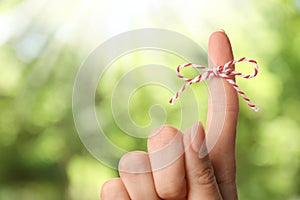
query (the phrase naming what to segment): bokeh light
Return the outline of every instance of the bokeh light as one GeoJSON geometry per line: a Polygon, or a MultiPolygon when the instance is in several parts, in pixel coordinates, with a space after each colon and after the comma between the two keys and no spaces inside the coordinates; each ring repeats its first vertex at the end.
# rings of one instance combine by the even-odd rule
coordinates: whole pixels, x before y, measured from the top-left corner
{"type": "MultiPolygon", "coordinates": [[[[206,49],[209,33],[220,28],[225,29],[231,40],[236,58],[245,56],[255,58],[261,67],[258,77],[250,81],[236,80],[240,86],[260,109],[259,113],[253,113],[242,101],[238,125],[237,148],[237,179],[240,199],[282,199],[293,200],[300,199],[300,94],[299,90],[300,82],[299,76],[300,72],[300,0],[270,0],[266,1],[252,0],[241,1],[235,0],[222,1],[216,0],[169,1],[149,0],[144,1],[90,0],[2,0],[0,4],[0,185],[0,200],[70,199],[75,200],[98,199],[101,185],[110,178],[118,176],[118,172],[105,166],[90,155],[78,137],[72,116],[72,90],[78,68],[91,51],[100,44],[113,36],[123,32],[141,28],[164,28],[184,34],[206,49]]],[[[120,145],[129,150],[139,149],[146,150],[146,141],[135,141],[123,135],[114,121],[107,121],[107,125],[115,134],[111,136],[120,145]]],[[[131,118],[140,125],[146,125],[150,119],[141,115],[147,115],[148,110],[143,109],[152,102],[141,103],[142,95],[138,93],[131,96],[136,105],[130,104],[131,118]]],[[[142,51],[118,61],[120,66],[131,62],[130,67],[149,63],[149,55],[142,51]]],[[[105,99],[110,90],[97,90],[96,97],[96,108],[105,110],[110,106],[105,99]]],[[[155,61],[156,64],[162,63],[174,64],[174,73],[179,58],[161,54],[160,60],[155,61]]],[[[108,85],[121,76],[125,69],[120,67],[112,70],[106,81],[108,85]]],[[[192,86],[193,90],[201,90],[204,94],[198,94],[197,98],[202,104],[206,104],[207,92],[203,86],[192,86]]],[[[176,125],[176,115],[167,122],[176,125]]],[[[205,113],[198,118],[205,122],[205,113]]],[[[149,90],[159,90],[155,85],[149,90]]],[[[144,88],[143,93],[147,94],[147,88],[144,88]]],[[[207,111],[202,107],[201,112],[207,111]]]]}

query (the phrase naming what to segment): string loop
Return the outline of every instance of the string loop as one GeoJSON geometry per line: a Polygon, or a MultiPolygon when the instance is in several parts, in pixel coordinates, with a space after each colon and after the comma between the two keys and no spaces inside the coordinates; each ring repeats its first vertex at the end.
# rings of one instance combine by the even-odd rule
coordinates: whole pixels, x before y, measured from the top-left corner
{"type": "Polygon", "coordinates": [[[187,83],[170,99],[169,104],[173,105],[175,101],[186,88],[191,85],[191,84],[200,82],[209,79],[213,77],[221,77],[225,79],[236,90],[239,95],[241,95],[244,100],[248,105],[250,108],[257,112],[260,109],[254,105],[246,95],[239,87],[236,83],[231,77],[232,76],[238,76],[242,78],[248,79],[252,78],[256,76],[258,72],[258,65],[256,61],[252,59],[244,57],[243,58],[232,60],[224,64],[213,68],[209,68],[191,63],[183,64],[178,66],[176,72],[177,77],[185,81],[187,83]],[[235,70],[229,67],[240,62],[248,62],[254,65],[254,70],[252,74],[246,75],[235,70]],[[204,71],[204,72],[197,76],[191,79],[187,78],[180,74],[181,69],[185,68],[186,67],[191,67],[204,71]]]}

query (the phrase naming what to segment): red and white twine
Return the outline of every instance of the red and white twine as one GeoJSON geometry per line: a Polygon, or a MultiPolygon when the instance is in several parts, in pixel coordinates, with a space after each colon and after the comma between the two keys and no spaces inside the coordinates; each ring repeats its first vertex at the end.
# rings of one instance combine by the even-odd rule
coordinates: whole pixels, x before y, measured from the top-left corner
{"type": "Polygon", "coordinates": [[[256,61],[255,60],[243,57],[243,58],[238,59],[236,60],[232,60],[223,65],[218,66],[213,68],[209,68],[191,63],[183,64],[178,66],[176,72],[177,76],[181,79],[185,81],[187,83],[170,99],[169,103],[173,105],[175,100],[176,100],[183,91],[189,86],[194,83],[197,83],[211,78],[215,76],[216,77],[221,77],[227,80],[237,92],[237,93],[241,95],[244,100],[248,105],[250,108],[257,112],[260,109],[253,104],[252,104],[250,100],[246,95],[239,87],[236,83],[230,76],[238,76],[243,78],[248,79],[252,78],[256,76],[258,72],[258,65],[256,61]],[[248,62],[254,65],[254,71],[253,73],[249,75],[245,75],[230,68],[230,66],[240,62],[248,62]],[[186,67],[191,67],[199,69],[205,72],[191,79],[187,78],[180,74],[181,69],[186,67]]]}

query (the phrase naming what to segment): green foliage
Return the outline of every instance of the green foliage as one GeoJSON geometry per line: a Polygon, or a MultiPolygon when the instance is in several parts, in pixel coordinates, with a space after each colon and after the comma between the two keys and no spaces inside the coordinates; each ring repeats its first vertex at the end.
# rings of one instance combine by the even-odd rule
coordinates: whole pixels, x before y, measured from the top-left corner
{"type": "MultiPolygon", "coordinates": [[[[74,125],[72,113],[72,89],[78,67],[93,48],[108,37],[104,31],[110,27],[103,27],[103,34],[97,37],[90,32],[84,30],[82,20],[90,13],[86,10],[76,14],[78,22],[62,24],[72,18],[73,3],[65,1],[66,12],[55,7],[54,3],[44,1],[35,5],[39,12],[30,8],[35,4],[31,1],[16,1],[5,1],[0,3],[0,135],[0,200],[71,199],[97,199],[102,184],[110,178],[119,175],[116,171],[99,162],[88,153],[78,136],[74,125]],[[59,13],[51,13],[52,8],[57,8],[59,13]],[[80,28],[74,28],[75,24],[80,28]]],[[[240,102],[241,110],[239,118],[237,144],[237,177],[240,199],[300,199],[300,94],[299,90],[300,82],[300,10],[299,1],[283,0],[262,1],[254,0],[248,2],[248,6],[235,7],[237,1],[229,1],[227,7],[233,11],[224,17],[225,22],[215,18],[211,13],[207,14],[207,29],[224,28],[230,37],[236,57],[243,56],[252,57],[259,61],[260,69],[258,77],[250,81],[238,80],[239,84],[261,109],[258,113],[251,112],[244,103],[240,102]]],[[[110,69],[109,76],[103,79],[107,87],[97,90],[95,103],[98,117],[105,117],[103,126],[107,135],[116,145],[127,150],[146,150],[146,139],[126,136],[114,120],[111,112],[110,97],[115,82],[132,67],[142,65],[152,60],[145,54],[137,53],[132,57],[114,64],[118,67],[110,69]]],[[[154,103],[160,103],[165,109],[166,122],[180,128],[180,107],[169,108],[165,100],[173,94],[156,85],[141,88],[138,93],[133,94],[129,102],[130,118],[140,126],[145,126],[154,120],[148,112],[154,103]],[[160,96],[154,96],[152,92],[159,92],[160,96]]],[[[157,27],[181,30],[193,39],[199,42],[192,31],[188,32],[182,20],[176,20],[168,27],[163,26],[156,14],[152,19],[157,27]]],[[[164,53],[155,63],[175,66],[182,60],[164,53]]],[[[200,94],[195,95],[202,105],[206,104],[207,94],[200,94]]],[[[201,115],[197,118],[205,121],[206,106],[199,108],[201,115]]],[[[204,86],[192,86],[193,91],[200,90],[206,92],[204,86]]],[[[176,18],[171,10],[167,14],[176,18]]],[[[192,26],[197,26],[197,19],[192,26]]],[[[211,11],[214,15],[219,13],[211,11]]],[[[201,31],[195,28],[197,33],[201,31]]],[[[122,99],[118,102],[122,105],[122,99]]],[[[185,128],[190,124],[184,124],[185,128]]]]}

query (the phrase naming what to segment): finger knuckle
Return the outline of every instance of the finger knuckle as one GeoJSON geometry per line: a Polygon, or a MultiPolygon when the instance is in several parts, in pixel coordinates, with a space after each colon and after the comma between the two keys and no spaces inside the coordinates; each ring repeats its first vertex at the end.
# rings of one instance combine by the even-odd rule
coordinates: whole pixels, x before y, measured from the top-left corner
{"type": "Polygon", "coordinates": [[[111,180],[107,181],[102,185],[100,196],[101,196],[101,199],[107,199],[109,194],[111,190],[111,180]]]}
{"type": "Polygon", "coordinates": [[[115,199],[119,197],[122,192],[121,188],[120,187],[116,187],[118,184],[118,180],[116,179],[112,179],[107,181],[102,185],[100,196],[102,200],[106,200],[115,199]]]}
{"type": "Polygon", "coordinates": [[[196,179],[196,184],[203,185],[212,185],[216,183],[216,181],[213,168],[212,167],[208,167],[206,168],[199,173],[197,174],[196,179]]]}
{"type": "Polygon", "coordinates": [[[181,199],[185,197],[186,193],[186,187],[183,187],[183,186],[173,182],[174,183],[170,182],[172,183],[167,183],[162,187],[159,188],[161,189],[157,189],[157,193],[160,198],[165,199],[181,199]]]}

